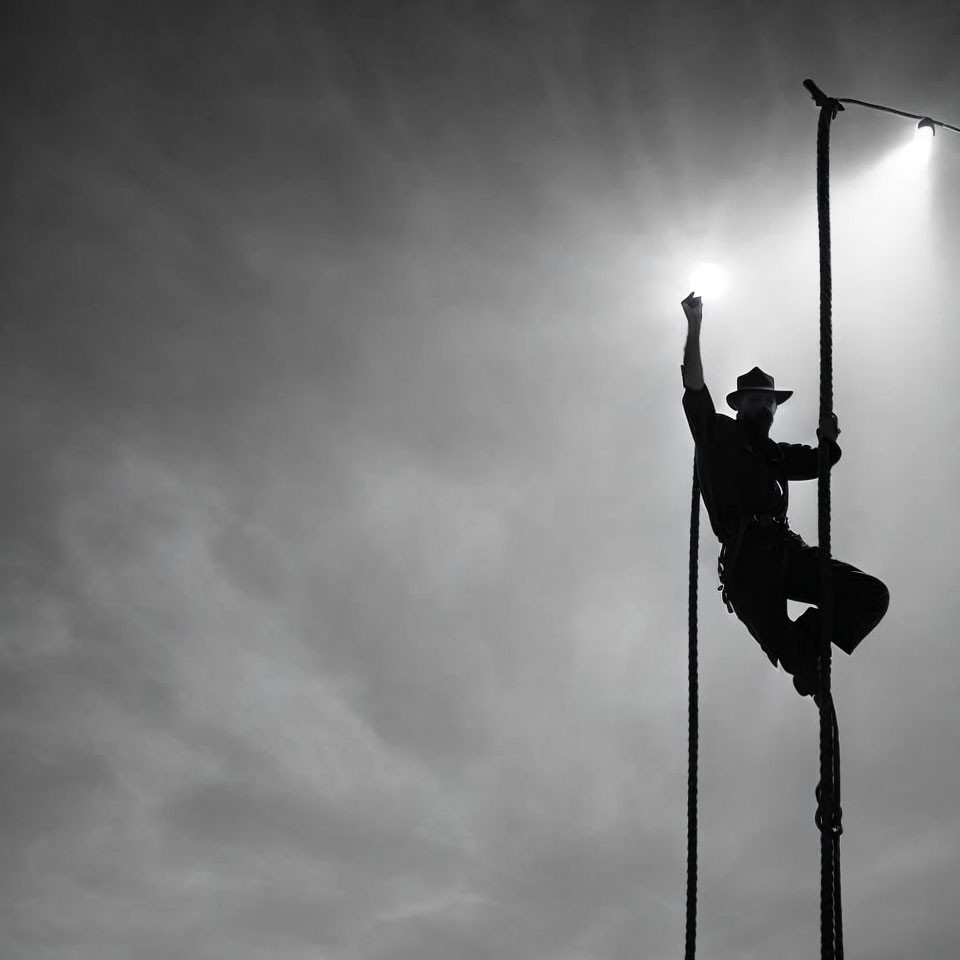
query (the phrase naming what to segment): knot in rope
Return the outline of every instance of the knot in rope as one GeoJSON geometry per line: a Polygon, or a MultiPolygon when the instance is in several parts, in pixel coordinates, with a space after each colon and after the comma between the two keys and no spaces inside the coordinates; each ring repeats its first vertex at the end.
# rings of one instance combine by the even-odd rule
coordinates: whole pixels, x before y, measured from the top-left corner
{"type": "MultiPolygon", "coordinates": [[[[818,806],[815,817],[816,826],[821,833],[828,832],[837,842],[843,833],[842,822],[842,807],[840,803],[840,762],[838,721],[832,698],[830,698],[827,708],[830,722],[832,746],[831,756],[832,768],[830,781],[825,785],[822,780],[816,787],[815,794],[818,806]]],[[[813,698],[819,707],[822,701],[819,695],[813,698]]]]}
{"type": "Polygon", "coordinates": [[[810,79],[803,80],[803,85],[810,93],[817,107],[822,109],[825,107],[829,109],[831,121],[836,118],[837,113],[845,109],[839,99],[829,97],[810,79]]]}
{"type": "Polygon", "coordinates": [[[843,834],[842,821],[842,807],[829,789],[823,789],[823,784],[819,784],[815,790],[818,807],[815,817],[816,826],[821,833],[827,831],[834,837],[838,838],[843,834]]]}

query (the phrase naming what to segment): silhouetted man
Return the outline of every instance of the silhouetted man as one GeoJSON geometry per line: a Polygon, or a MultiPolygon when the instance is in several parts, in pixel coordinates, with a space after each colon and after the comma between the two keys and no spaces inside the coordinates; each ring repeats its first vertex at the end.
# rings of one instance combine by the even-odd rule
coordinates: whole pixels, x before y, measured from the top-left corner
{"type": "MultiPolygon", "coordinates": [[[[756,367],[737,379],[737,389],[726,397],[728,405],[737,412],[736,420],[717,412],[704,382],[700,350],[702,301],[692,293],[681,303],[689,326],[682,369],[684,390],[683,407],[695,442],[697,475],[712,527],[721,544],[719,565],[723,600],[748,629],[775,666],[778,661],[792,676],[796,690],[804,696],[816,693],[818,684],[819,610],[812,606],[793,622],[787,615],[787,599],[818,605],[820,596],[819,549],[808,545],[787,525],[788,481],[816,479],[818,450],[807,445],[776,443],[768,436],[776,410],[793,392],[775,389],[774,379],[756,367]]],[[[890,595],[884,583],[848,564],[831,559],[834,600],[833,643],[849,655],[884,616],[890,595]]],[[[832,423],[817,431],[818,441],[829,445],[831,465],[842,456],[837,440],[840,431],[835,416],[832,423]]]]}

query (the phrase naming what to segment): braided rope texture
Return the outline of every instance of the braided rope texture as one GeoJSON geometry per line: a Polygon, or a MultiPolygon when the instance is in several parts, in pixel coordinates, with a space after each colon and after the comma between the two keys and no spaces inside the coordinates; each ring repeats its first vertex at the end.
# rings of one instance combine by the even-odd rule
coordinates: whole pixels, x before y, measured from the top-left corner
{"type": "MultiPolygon", "coordinates": [[[[819,693],[817,698],[820,722],[820,784],[817,791],[818,801],[817,823],[821,837],[821,960],[843,960],[842,930],[840,926],[839,797],[839,749],[837,725],[831,690],[831,648],[833,624],[833,595],[831,569],[831,503],[829,446],[821,442],[818,451],[818,527],[821,595],[820,606],[819,693]]],[[[829,180],[830,123],[841,106],[837,101],[825,97],[818,101],[820,108],[817,143],[817,191],[820,262],[820,425],[824,428],[833,414],[832,323],[832,285],[829,180]]]]}
{"type": "Polygon", "coordinates": [[[685,960],[694,960],[696,947],[697,897],[697,848],[698,826],[697,814],[698,786],[698,625],[697,617],[700,490],[694,459],[691,504],[689,566],[688,629],[689,643],[688,668],[688,788],[687,811],[687,851],[685,960]]]}

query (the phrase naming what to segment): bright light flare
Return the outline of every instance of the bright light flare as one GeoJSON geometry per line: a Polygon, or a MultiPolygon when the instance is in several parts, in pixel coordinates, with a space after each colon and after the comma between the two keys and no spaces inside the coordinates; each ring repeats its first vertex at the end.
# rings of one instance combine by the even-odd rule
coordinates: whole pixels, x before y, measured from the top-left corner
{"type": "Polygon", "coordinates": [[[930,152],[933,148],[933,125],[922,124],[913,132],[913,142],[911,145],[913,158],[917,165],[924,168],[930,160],[930,152]]]}
{"type": "Polygon", "coordinates": [[[923,123],[915,129],[913,139],[895,150],[885,158],[882,165],[886,171],[889,185],[901,187],[911,180],[926,180],[925,173],[930,160],[934,135],[933,123],[923,123]]]}
{"type": "Polygon", "coordinates": [[[712,262],[701,262],[696,264],[690,275],[690,285],[697,295],[709,300],[721,297],[727,291],[728,283],[724,270],[717,264],[712,262]]]}
{"type": "Polygon", "coordinates": [[[930,153],[933,148],[933,123],[920,123],[917,129],[913,131],[913,140],[896,152],[894,164],[899,164],[904,171],[917,170],[925,170],[930,160],[930,153]]]}

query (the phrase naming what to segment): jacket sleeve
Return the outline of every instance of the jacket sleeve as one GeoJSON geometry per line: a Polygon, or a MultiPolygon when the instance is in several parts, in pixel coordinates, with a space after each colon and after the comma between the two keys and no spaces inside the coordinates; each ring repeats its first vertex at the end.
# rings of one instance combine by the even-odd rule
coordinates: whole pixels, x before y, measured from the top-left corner
{"type": "Polygon", "coordinates": [[[705,384],[700,390],[685,389],[683,397],[683,407],[694,441],[698,444],[708,443],[712,437],[715,421],[717,416],[712,398],[705,384]]]}
{"type": "MultiPolygon", "coordinates": [[[[805,444],[796,444],[778,443],[783,454],[786,468],[786,475],[788,480],[801,480],[816,479],[818,475],[818,449],[805,444]]],[[[830,449],[830,457],[831,465],[836,464],[841,457],[842,451],[836,443],[831,441],[826,441],[830,449]]]]}

